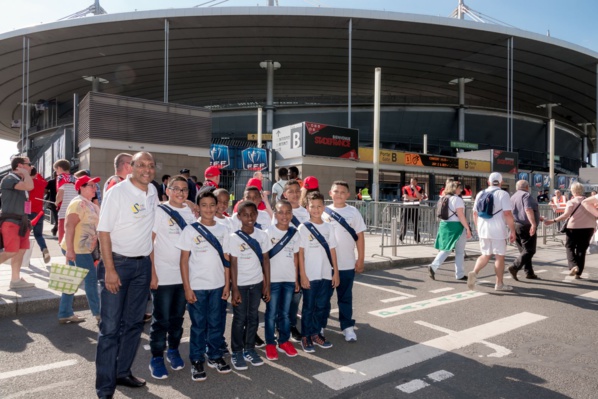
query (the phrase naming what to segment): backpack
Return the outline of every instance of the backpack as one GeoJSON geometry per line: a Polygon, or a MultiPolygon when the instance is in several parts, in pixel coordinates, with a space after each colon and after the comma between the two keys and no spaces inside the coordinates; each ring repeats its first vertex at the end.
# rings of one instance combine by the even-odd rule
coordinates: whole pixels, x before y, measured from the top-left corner
{"type": "Polygon", "coordinates": [[[440,198],[440,199],[437,204],[437,207],[436,214],[439,220],[447,220],[451,217],[457,213],[450,210],[449,203],[450,197],[452,197],[452,194],[447,194],[440,198]]]}
{"type": "Polygon", "coordinates": [[[493,191],[484,190],[480,195],[478,200],[475,205],[475,209],[479,217],[483,219],[490,219],[496,214],[502,210],[502,209],[495,213],[493,213],[494,205],[494,198],[493,191]]]}

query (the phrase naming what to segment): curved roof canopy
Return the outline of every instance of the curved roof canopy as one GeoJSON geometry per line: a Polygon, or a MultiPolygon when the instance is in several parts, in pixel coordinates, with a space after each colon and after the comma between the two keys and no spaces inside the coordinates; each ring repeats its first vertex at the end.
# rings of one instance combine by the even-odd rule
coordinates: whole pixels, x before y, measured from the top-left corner
{"type": "Polygon", "coordinates": [[[265,60],[275,60],[283,66],[275,72],[274,101],[289,104],[347,104],[349,58],[349,20],[352,24],[352,90],[354,103],[372,102],[375,67],[382,67],[382,96],[385,103],[457,103],[457,88],[448,82],[459,77],[474,78],[466,87],[466,103],[502,109],[507,107],[507,39],[514,37],[514,111],[546,116],[546,111],[536,106],[548,103],[560,104],[553,112],[557,118],[572,125],[596,121],[596,68],[598,53],[560,40],[516,29],[455,19],[386,12],[340,9],[272,7],[231,8],[225,7],[160,10],[95,16],[41,25],[0,35],[0,137],[17,140],[19,131],[10,127],[11,120],[20,118],[23,60],[23,37],[30,37],[30,103],[53,99],[68,103],[74,93],[84,94],[91,90],[91,84],[83,76],[98,76],[108,81],[100,91],[161,101],[164,94],[165,20],[169,21],[169,102],[219,107],[264,103],[266,95],[266,74],[259,64],[265,60]]]}

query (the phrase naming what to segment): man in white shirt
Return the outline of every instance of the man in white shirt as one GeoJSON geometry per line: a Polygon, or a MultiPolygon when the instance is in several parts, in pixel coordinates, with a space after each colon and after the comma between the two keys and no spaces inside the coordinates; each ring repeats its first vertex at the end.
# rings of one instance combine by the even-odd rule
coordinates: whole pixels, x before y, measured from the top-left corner
{"type": "Polygon", "coordinates": [[[489,175],[488,183],[489,187],[477,194],[473,210],[474,222],[476,223],[480,246],[482,255],[477,260],[473,271],[469,272],[467,285],[470,290],[474,290],[477,274],[488,264],[493,254],[495,257],[495,264],[496,280],[495,291],[510,291],[513,287],[503,284],[504,267],[507,239],[514,243],[516,238],[516,234],[514,221],[509,193],[501,189],[502,177],[500,173],[494,172],[489,175]],[[490,210],[493,216],[489,218],[479,217],[478,212],[485,193],[491,193],[493,197],[493,209],[490,210]],[[508,225],[510,231],[506,230],[508,225]]]}
{"type": "Polygon", "coordinates": [[[152,231],[154,224],[156,208],[159,202],[156,188],[151,184],[155,174],[155,163],[152,155],[146,152],[139,152],[132,157],[132,174],[107,192],[101,209],[98,230],[102,254],[102,259],[98,266],[98,279],[101,283],[101,318],[96,357],[96,391],[99,398],[111,398],[117,384],[135,388],[144,386],[147,382],[132,375],[131,368],[136,354],[144,324],[143,319],[150,288],[151,274],[152,231]]]}
{"type": "Polygon", "coordinates": [[[282,199],[282,195],[284,191],[285,186],[288,180],[288,169],[282,166],[278,171],[279,180],[272,186],[272,201],[273,207],[278,200],[282,199]]]}

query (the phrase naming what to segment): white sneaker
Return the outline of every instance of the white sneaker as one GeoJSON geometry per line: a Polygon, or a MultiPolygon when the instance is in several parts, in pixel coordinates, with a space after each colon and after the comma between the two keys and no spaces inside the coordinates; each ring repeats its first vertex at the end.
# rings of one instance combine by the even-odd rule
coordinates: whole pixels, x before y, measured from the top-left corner
{"type": "Polygon", "coordinates": [[[51,258],[50,254],[47,248],[46,248],[42,251],[43,253],[44,264],[45,262],[46,264],[50,262],[51,258]]]}
{"type": "Polygon", "coordinates": [[[342,332],[347,342],[354,342],[358,340],[354,331],[354,327],[349,327],[345,329],[342,332]]]}
{"type": "Polygon", "coordinates": [[[509,291],[513,290],[513,287],[508,285],[503,284],[501,285],[495,285],[495,291],[509,291]]]}
{"type": "Polygon", "coordinates": [[[35,283],[30,283],[21,278],[20,280],[14,281],[10,281],[9,288],[12,289],[31,288],[35,287],[35,283]]]}
{"type": "Polygon", "coordinates": [[[467,284],[469,290],[474,290],[477,277],[476,273],[473,271],[472,271],[468,273],[468,277],[467,284]]]}

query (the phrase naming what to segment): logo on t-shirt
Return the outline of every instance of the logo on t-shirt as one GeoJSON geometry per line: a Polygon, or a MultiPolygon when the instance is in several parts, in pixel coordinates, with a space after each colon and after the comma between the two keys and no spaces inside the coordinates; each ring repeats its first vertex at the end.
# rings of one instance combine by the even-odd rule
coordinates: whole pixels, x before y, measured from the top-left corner
{"type": "Polygon", "coordinates": [[[134,215],[136,215],[146,210],[146,209],[145,205],[136,203],[131,207],[134,215]]]}
{"type": "Polygon", "coordinates": [[[194,243],[199,246],[200,245],[205,241],[205,237],[204,239],[202,235],[197,235],[194,239],[194,243]]]}
{"type": "Polygon", "coordinates": [[[239,245],[239,248],[240,252],[244,252],[250,249],[250,248],[247,243],[243,243],[239,245]]]}

